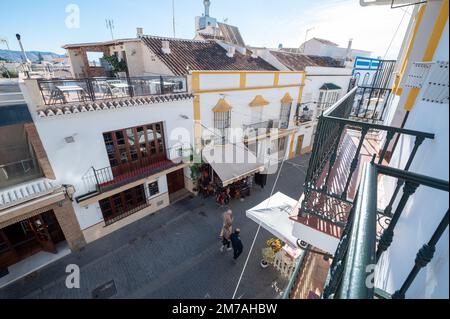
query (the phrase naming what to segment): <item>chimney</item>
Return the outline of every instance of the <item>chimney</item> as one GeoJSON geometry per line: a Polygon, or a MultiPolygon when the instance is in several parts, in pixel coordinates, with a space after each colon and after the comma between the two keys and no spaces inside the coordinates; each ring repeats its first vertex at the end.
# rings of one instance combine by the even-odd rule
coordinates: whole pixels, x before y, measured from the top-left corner
{"type": "Polygon", "coordinates": [[[227,49],[227,56],[231,58],[233,58],[235,54],[236,48],[232,46],[229,46],[227,49]]]}
{"type": "Polygon", "coordinates": [[[349,39],[348,45],[346,53],[346,60],[351,60],[352,47],[352,43],[353,39],[349,39]]]}
{"type": "Polygon", "coordinates": [[[162,52],[165,54],[170,54],[171,52],[170,46],[170,42],[167,40],[163,40],[162,43],[162,52]]]}
{"type": "Polygon", "coordinates": [[[143,28],[141,27],[137,27],[137,38],[141,38],[144,34],[143,28]]]}

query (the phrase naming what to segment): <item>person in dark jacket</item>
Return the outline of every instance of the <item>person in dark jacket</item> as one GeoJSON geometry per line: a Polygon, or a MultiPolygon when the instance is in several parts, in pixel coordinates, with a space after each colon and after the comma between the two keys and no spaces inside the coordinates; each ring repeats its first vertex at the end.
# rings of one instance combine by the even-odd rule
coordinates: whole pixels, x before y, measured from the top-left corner
{"type": "Polygon", "coordinates": [[[232,246],[234,253],[234,257],[233,255],[234,260],[238,260],[237,259],[241,254],[243,250],[243,245],[239,236],[240,234],[240,229],[236,229],[232,235],[231,234],[230,238],[232,245],[232,246]]]}

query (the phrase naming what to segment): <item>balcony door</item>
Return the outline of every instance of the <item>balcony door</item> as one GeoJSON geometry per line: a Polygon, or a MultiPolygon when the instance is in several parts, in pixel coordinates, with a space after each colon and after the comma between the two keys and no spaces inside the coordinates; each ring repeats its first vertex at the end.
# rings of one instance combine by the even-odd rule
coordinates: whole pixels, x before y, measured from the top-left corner
{"type": "Polygon", "coordinates": [[[150,166],[167,158],[164,136],[163,123],[154,123],[120,130],[112,132],[104,133],[104,140],[112,172],[114,177],[125,174],[150,166]]]}

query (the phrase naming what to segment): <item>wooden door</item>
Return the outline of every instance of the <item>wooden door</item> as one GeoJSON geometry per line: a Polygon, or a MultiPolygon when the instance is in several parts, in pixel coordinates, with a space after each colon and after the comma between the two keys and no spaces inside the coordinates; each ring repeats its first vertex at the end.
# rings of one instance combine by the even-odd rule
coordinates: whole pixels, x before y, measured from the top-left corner
{"type": "Polygon", "coordinates": [[[298,138],[296,151],[296,155],[299,156],[302,154],[302,150],[303,146],[302,148],[303,143],[304,135],[302,135],[298,136],[298,138]]]}
{"type": "Polygon", "coordinates": [[[167,175],[167,179],[169,195],[180,190],[184,188],[184,176],[183,169],[181,169],[167,175]]]}
{"type": "Polygon", "coordinates": [[[32,217],[28,221],[30,226],[35,235],[37,240],[41,246],[44,251],[56,254],[57,250],[55,245],[51,237],[46,224],[44,222],[40,215],[32,217]]]}

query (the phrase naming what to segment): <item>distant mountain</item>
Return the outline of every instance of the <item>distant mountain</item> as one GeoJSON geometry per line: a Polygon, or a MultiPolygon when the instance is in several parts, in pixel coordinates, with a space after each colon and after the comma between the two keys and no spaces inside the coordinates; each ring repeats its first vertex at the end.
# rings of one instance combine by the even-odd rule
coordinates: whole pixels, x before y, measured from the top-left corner
{"type": "MultiPolygon", "coordinates": [[[[21,51],[4,50],[0,49],[0,60],[5,60],[13,62],[22,62],[21,51]]],[[[34,51],[27,51],[26,53],[29,60],[33,62],[37,62],[39,59],[39,54],[42,56],[50,56],[54,58],[58,58],[66,56],[64,55],[60,55],[52,52],[34,51]]]]}

